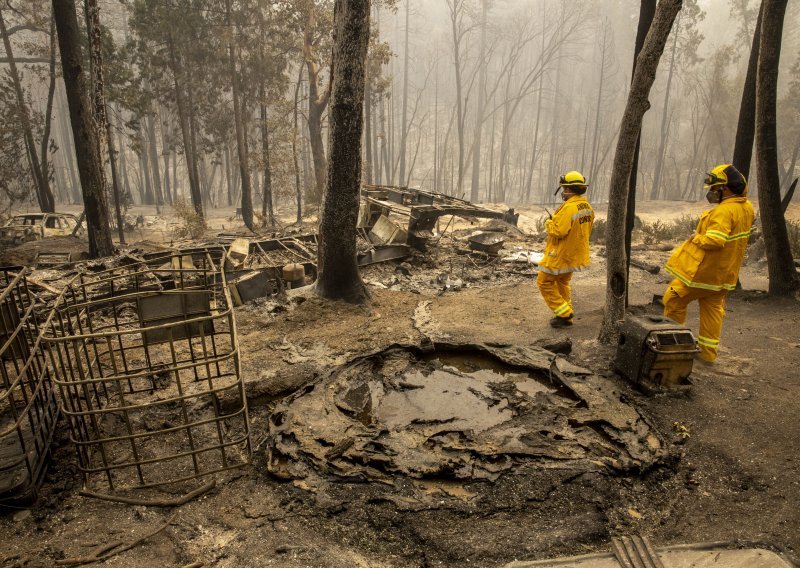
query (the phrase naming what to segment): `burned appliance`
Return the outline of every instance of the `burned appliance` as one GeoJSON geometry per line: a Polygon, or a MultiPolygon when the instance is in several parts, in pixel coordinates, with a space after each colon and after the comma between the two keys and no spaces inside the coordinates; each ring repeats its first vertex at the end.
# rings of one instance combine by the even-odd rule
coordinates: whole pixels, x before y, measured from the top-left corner
{"type": "Polygon", "coordinates": [[[614,366],[618,371],[632,382],[636,383],[648,390],[677,388],[688,383],[687,379],[692,370],[694,354],[698,352],[695,339],[691,331],[673,321],[662,316],[632,316],[628,315],[621,327],[614,366]]]}

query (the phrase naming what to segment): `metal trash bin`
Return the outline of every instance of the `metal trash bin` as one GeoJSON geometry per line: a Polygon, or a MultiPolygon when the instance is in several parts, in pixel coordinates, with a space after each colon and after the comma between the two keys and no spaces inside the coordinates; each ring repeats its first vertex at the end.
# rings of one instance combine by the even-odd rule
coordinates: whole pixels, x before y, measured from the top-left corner
{"type": "Polygon", "coordinates": [[[687,379],[691,373],[695,353],[699,352],[695,339],[690,330],[671,320],[662,316],[632,316],[628,315],[621,326],[614,366],[627,379],[648,389],[667,389],[679,387],[688,383],[687,379]]]}

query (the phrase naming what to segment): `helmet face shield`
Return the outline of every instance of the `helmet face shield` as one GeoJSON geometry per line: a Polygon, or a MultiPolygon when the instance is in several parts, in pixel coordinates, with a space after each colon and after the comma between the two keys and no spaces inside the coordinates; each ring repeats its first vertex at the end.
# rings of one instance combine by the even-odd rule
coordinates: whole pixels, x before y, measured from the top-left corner
{"type": "Polygon", "coordinates": [[[727,184],[727,179],[720,176],[712,172],[708,172],[704,181],[704,187],[707,189],[714,186],[723,185],[727,184]]]}

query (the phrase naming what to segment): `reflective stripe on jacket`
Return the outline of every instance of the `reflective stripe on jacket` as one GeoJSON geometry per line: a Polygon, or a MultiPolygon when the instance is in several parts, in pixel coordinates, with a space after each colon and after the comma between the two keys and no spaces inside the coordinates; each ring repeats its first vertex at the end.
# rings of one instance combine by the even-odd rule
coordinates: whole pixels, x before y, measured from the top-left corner
{"type": "Polygon", "coordinates": [[[549,274],[559,274],[584,270],[589,266],[589,241],[594,219],[594,212],[584,195],[572,196],[560,206],[553,215],[552,219],[546,221],[545,226],[548,235],[545,247],[544,257],[539,264],[539,270],[549,274]]]}
{"type": "Polygon", "coordinates": [[[682,244],[673,254],[666,265],[666,270],[686,285],[691,287],[712,290],[734,290],[737,281],[754,218],[753,206],[746,197],[732,197],[722,201],[712,209],[702,214],[696,230],[696,235],[682,244]]]}

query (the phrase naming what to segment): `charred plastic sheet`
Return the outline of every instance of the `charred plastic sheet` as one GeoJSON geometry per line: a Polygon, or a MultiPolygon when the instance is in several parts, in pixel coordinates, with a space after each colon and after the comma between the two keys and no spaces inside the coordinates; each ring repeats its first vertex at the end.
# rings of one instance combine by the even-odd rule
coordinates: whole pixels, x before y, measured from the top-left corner
{"type": "Polygon", "coordinates": [[[47,461],[51,439],[58,416],[57,401],[47,365],[37,314],[40,307],[27,287],[26,270],[21,268],[0,268],[0,505],[25,505],[35,501],[47,461]]]}
{"type": "Polygon", "coordinates": [[[388,481],[398,476],[420,479],[445,477],[461,481],[494,479],[522,464],[597,472],[643,471],[666,457],[665,442],[635,408],[623,402],[611,383],[538,347],[467,345],[436,343],[433,352],[410,346],[396,346],[356,359],[332,371],[323,381],[283,402],[272,414],[268,468],[274,475],[289,479],[335,478],[356,481],[371,480],[388,481]]]}
{"type": "Polygon", "coordinates": [[[64,411],[70,423],[72,440],[78,449],[79,465],[87,489],[107,488],[113,490],[173,485],[182,490],[181,483],[246,465],[251,455],[246,401],[243,394],[234,316],[224,273],[208,251],[160,257],[90,275],[78,275],[59,297],[47,323],[46,336],[64,411]]]}
{"type": "Polygon", "coordinates": [[[471,202],[442,194],[404,187],[368,185],[362,187],[362,207],[359,225],[366,230],[382,244],[400,244],[405,243],[417,248],[424,249],[429,239],[434,236],[433,231],[437,221],[441,216],[452,215],[471,218],[500,219],[516,226],[519,215],[512,209],[505,212],[500,212],[475,205],[471,202]],[[404,228],[389,220],[390,216],[398,218],[405,226],[404,228]]]}

